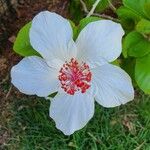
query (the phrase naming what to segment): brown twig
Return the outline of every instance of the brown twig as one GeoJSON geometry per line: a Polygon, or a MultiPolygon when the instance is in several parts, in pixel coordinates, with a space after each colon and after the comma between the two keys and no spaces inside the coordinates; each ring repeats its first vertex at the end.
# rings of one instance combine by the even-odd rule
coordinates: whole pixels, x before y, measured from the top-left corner
{"type": "Polygon", "coordinates": [[[7,93],[5,98],[8,99],[9,96],[11,92],[12,88],[12,84],[11,84],[9,89],[7,93]]]}
{"type": "Polygon", "coordinates": [[[89,16],[93,15],[94,12],[97,6],[101,0],[96,0],[91,9],[87,15],[86,17],[91,17],[89,16]]]}
{"type": "Polygon", "coordinates": [[[82,5],[83,9],[85,13],[89,13],[88,9],[87,9],[86,5],[83,0],[80,0],[80,2],[82,5]]]}
{"type": "Polygon", "coordinates": [[[111,20],[116,22],[120,22],[120,20],[116,18],[114,18],[105,14],[103,14],[93,13],[93,16],[97,16],[102,18],[111,20]]]}
{"type": "Polygon", "coordinates": [[[114,5],[112,4],[110,0],[107,0],[109,4],[109,6],[114,13],[116,13],[116,9],[114,5]]]}
{"type": "MultiPolygon", "coordinates": [[[[112,17],[105,14],[101,14],[95,13],[94,12],[90,15],[101,17],[102,18],[111,20],[117,22],[121,22],[117,19],[112,17]]],[[[87,14],[89,14],[89,12],[86,5],[83,0],[80,0],[81,6],[82,4],[83,11],[87,14]]]]}
{"type": "Polygon", "coordinates": [[[7,74],[7,76],[0,82],[0,86],[1,85],[6,82],[9,78],[9,74],[7,74]]]}

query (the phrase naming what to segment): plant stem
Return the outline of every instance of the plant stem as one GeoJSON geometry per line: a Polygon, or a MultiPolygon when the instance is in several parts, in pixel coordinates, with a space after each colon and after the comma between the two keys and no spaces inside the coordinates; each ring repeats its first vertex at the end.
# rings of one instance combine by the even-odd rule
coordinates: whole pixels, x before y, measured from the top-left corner
{"type": "MultiPolygon", "coordinates": [[[[117,18],[114,18],[105,14],[98,14],[98,13],[94,13],[94,12],[92,12],[92,14],[90,15],[97,16],[105,19],[108,19],[116,22],[121,22],[117,18]]],[[[90,16],[88,16],[91,11],[89,12],[86,5],[83,0],[80,0],[81,3],[84,11],[86,14],[88,14],[88,15],[87,15],[88,17],[90,16]]],[[[94,6],[96,8],[96,7],[94,6]]],[[[93,11],[93,10],[92,11],[93,11]]]]}
{"type": "Polygon", "coordinates": [[[107,19],[120,23],[120,20],[116,18],[114,18],[105,14],[103,14],[93,13],[93,16],[97,16],[101,18],[107,19]]]}
{"type": "Polygon", "coordinates": [[[90,17],[94,12],[97,6],[101,0],[96,0],[92,7],[92,8],[89,12],[86,17],[90,17]]]}
{"type": "Polygon", "coordinates": [[[116,9],[114,5],[112,4],[111,0],[108,0],[109,5],[111,9],[114,13],[116,13],[116,9]]]}
{"type": "Polygon", "coordinates": [[[83,9],[85,13],[89,13],[89,12],[86,5],[83,0],[80,0],[80,2],[82,5],[83,9]]]}

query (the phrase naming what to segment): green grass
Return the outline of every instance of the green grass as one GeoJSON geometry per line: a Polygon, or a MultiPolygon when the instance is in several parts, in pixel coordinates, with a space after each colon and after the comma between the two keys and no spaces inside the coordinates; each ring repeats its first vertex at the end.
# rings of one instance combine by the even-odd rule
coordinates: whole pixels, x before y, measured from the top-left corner
{"type": "Polygon", "coordinates": [[[8,126],[8,128],[12,131],[12,135],[6,148],[10,150],[46,150],[66,150],[70,149],[83,150],[89,149],[96,150],[143,150],[150,150],[150,97],[142,94],[133,102],[131,102],[126,105],[120,107],[108,109],[102,107],[97,104],[96,103],[95,114],[91,121],[81,130],[76,132],[70,136],[66,136],[61,132],[55,128],[55,124],[52,119],[50,119],[48,114],[49,108],[49,102],[43,99],[30,97],[19,100],[18,99],[14,100],[12,107],[13,113],[13,117],[8,126]]]}

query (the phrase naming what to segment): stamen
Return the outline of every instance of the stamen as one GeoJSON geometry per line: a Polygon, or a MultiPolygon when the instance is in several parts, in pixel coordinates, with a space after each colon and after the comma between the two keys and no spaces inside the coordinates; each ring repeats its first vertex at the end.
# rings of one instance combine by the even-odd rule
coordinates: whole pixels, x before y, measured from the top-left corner
{"type": "Polygon", "coordinates": [[[90,87],[90,83],[92,75],[90,71],[89,66],[85,63],[83,63],[79,64],[77,60],[73,58],[69,61],[71,62],[67,62],[64,64],[63,65],[59,72],[60,73],[58,77],[61,83],[61,88],[64,89],[65,92],[71,95],[74,95],[76,91],[81,91],[81,93],[85,93],[90,87]]]}

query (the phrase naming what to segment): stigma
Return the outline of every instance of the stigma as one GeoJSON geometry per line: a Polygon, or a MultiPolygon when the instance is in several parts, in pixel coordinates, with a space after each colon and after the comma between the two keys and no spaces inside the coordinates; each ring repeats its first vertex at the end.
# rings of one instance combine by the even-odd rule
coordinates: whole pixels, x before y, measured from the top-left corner
{"type": "Polygon", "coordinates": [[[90,87],[90,83],[92,76],[92,74],[90,70],[89,65],[83,62],[81,63],[79,63],[76,59],[72,58],[69,62],[65,62],[61,68],[59,72],[59,74],[58,78],[61,84],[61,88],[67,93],[71,95],[73,95],[78,91],[82,92],[80,93],[85,93],[90,87]]]}

